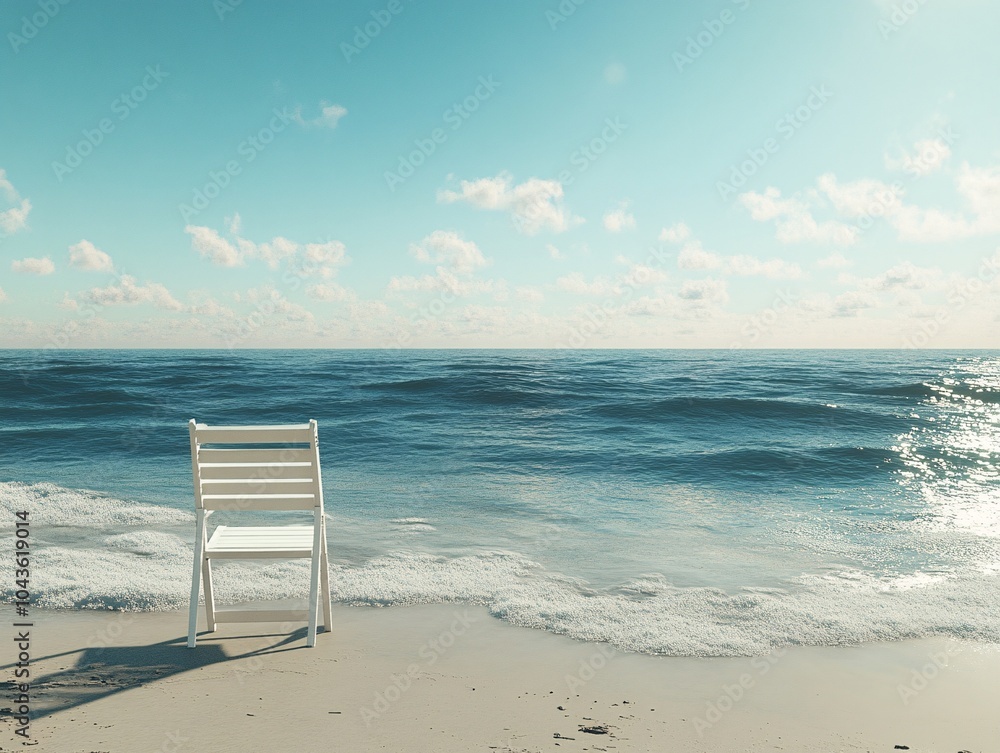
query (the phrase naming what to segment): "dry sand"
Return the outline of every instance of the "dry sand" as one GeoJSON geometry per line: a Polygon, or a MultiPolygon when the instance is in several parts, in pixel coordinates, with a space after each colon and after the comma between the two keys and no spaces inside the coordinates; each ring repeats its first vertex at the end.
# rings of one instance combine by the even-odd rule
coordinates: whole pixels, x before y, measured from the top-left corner
{"type": "MultiPolygon", "coordinates": [[[[55,753],[190,753],[288,751],[496,751],[893,751],[904,745],[914,753],[1000,750],[997,679],[1000,675],[1000,648],[938,639],[861,647],[792,649],[766,657],[706,659],[639,656],[501,623],[479,608],[434,605],[384,609],[335,607],[333,633],[321,634],[316,649],[304,648],[304,629],[279,635],[280,625],[235,624],[201,637],[197,650],[184,648],[185,614],[71,613],[35,612],[31,633],[32,709],[30,749],[15,733],[16,722],[5,708],[2,750],[51,751],[55,753]]],[[[4,664],[9,677],[16,654],[10,648],[4,664]]],[[[15,707],[12,689],[0,706],[15,707]]]]}

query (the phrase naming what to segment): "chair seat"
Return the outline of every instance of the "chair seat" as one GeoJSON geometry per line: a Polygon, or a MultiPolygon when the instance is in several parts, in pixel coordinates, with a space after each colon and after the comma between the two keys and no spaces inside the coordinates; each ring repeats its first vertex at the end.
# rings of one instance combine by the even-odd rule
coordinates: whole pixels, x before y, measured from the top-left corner
{"type": "Polygon", "coordinates": [[[303,525],[253,527],[249,526],[218,526],[207,543],[206,555],[211,558],[281,558],[312,557],[315,526],[303,525]]]}

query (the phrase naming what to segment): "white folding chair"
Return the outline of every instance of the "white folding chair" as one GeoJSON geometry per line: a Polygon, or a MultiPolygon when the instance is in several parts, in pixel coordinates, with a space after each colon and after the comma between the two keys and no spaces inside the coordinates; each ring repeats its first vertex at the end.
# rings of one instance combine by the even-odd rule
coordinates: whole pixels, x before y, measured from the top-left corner
{"type": "Polygon", "coordinates": [[[313,419],[307,424],[268,426],[209,426],[189,421],[196,515],[195,552],[189,616],[188,648],[195,648],[200,583],[204,583],[207,630],[214,633],[217,623],[308,621],[307,646],[315,647],[319,604],[322,600],[324,632],[331,630],[331,607],[328,574],[328,562],[317,424],[313,419]],[[259,559],[312,558],[308,610],[216,609],[212,584],[211,559],[229,559],[259,559]],[[207,519],[215,510],[238,511],[313,511],[313,525],[255,526],[219,526],[208,538],[207,519]]]}

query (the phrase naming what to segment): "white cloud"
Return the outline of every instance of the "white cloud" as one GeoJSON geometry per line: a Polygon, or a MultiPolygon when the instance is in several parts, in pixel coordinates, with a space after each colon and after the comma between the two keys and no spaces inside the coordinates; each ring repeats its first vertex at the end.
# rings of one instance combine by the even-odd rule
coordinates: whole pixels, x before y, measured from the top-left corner
{"type": "Polygon", "coordinates": [[[0,289],[0,303],[4,303],[7,299],[7,295],[5,291],[1,288],[0,289]]]}
{"type": "Polygon", "coordinates": [[[18,193],[8,178],[7,178],[5,169],[0,168],[0,189],[3,193],[9,203],[14,203],[20,198],[18,193]]]}
{"type": "Polygon", "coordinates": [[[339,122],[341,118],[347,114],[347,109],[340,105],[326,102],[321,102],[321,113],[320,120],[322,125],[331,128],[335,128],[339,122]]]}
{"type": "Polygon", "coordinates": [[[317,275],[326,278],[332,277],[338,268],[348,262],[346,247],[342,242],[334,240],[303,245],[278,235],[270,241],[258,244],[237,235],[243,226],[239,213],[226,220],[227,227],[233,237],[232,241],[223,237],[213,228],[189,225],[184,229],[192,238],[192,247],[203,256],[220,266],[229,267],[243,266],[248,258],[262,260],[271,269],[277,269],[284,263],[294,267],[297,272],[303,276],[317,275]]]}
{"type": "Polygon", "coordinates": [[[231,217],[225,218],[225,224],[230,235],[238,236],[241,232],[242,228],[242,222],[241,215],[237,212],[231,217]]]}
{"type": "Polygon", "coordinates": [[[797,279],[803,277],[803,272],[799,265],[779,259],[762,260],[749,255],[737,255],[726,258],[723,271],[729,274],[740,276],[758,276],[770,279],[797,279]]]}
{"type": "Polygon", "coordinates": [[[204,257],[208,258],[217,265],[225,267],[234,267],[243,265],[244,261],[243,256],[229,241],[221,237],[217,231],[208,227],[188,225],[184,229],[192,238],[192,247],[204,257]]]}
{"type": "Polygon", "coordinates": [[[851,317],[856,316],[863,310],[876,308],[878,305],[878,301],[872,294],[858,291],[849,291],[836,297],[833,302],[833,308],[832,315],[838,317],[851,317]]]}
{"type": "Polygon", "coordinates": [[[458,234],[452,231],[437,230],[432,233],[416,244],[411,245],[410,251],[420,262],[441,264],[459,274],[471,274],[475,269],[486,265],[487,261],[478,247],[474,242],[465,240],[458,234]]]}
{"type": "Polygon", "coordinates": [[[518,299],[526,301],[530,303],[537,303],[543,301],[545,297],[541,290],[531,287],[520,287],[515,290],[515,295],[518,299]]]}
{"type": "Polygon", "coordinates": [[[663,283],[669,279],[669,275],[663,270],[659,268],[640,263],[633,263],[627,260],[623,260],[629,267],[628,272],[624,275],[623,282],[630,286],[635,288],[663,283]]]}
{"type": "Polygon", "coordinates": [[[918,267],[909,262],[903,262],[872,278],[865,278],[859,281],[859,289],[879,291],[893,291],[901,289],[917,290],[939,286],[943,281],[942,270],[918,267]]]}
{"type": "Polygon", "coordinates": [[[855,242],[858,234],[858,229],[836,221],[817,222],[807,204],[796,198],[782,199],[780,191],[773,187],[768,187],[762,194],[752,191],[739,195],[739,201],[750,211],[752,219],[760,222],[775,220],[776,238],[783,243],[793,243],[809,241],[842,245],[849,245],[855,242]]]}
{"type": "Polygon", "coordinates": [[[956,186],[959,194],[965,198],[977,219],[977,224],[983,225],[984,229],[992,232],[1000,228],[1000,167],[982,168],[973,168],[967,163],[963,163],[956,179],[956,186]]]}
{"type": "Polygon", "coordinates": [[[699,242],[695,241],[685,245],[678,254],[677,261],[678,267],[682,269],[717,269],[722,267],[723,263],[722,259],[718,254],[704,250],[699,242]]]}
{"type": "Polygon", "coordinates": [[[609,212],[604,215],[603,220],[604,227],[610,232],[618,233],[627,230],[635,229],[636,225],[635,219],[632,214],[627,212],[627,202],[623,202],[618,209],[609,212]]]}
{"type": "Polygon", "coordinates": [[[243,297],[251,303],[255,304],[256,309],[267,319],[275,323],[294,322],[313,322],[315,318],[311,311],[300,305],[289,301],[285,298],[271,285],[265,285],[258,288],[249,289],[243,297]]]}
{"type": "Polygon", "coordinates": [[[839,183],[835,174],[827,173],[818,178],[817,187],[830,201],[840,216],[851,218],[858,218],[864,216],[882,216],[896,212],[901,205],[901,196],[893,187],[874,179],[862,179],[846,183],[839,183]]]}
{"type": "Polygon", "coordinates": [[[683,283],[677,296],[684,300],[705,303],[725,303],[728,299],[728,293],[725,281],[709,278],[699,280],[688,280],[683,283]]]}
{"type": "Polygon", "coordinates": [[[914,206],[903,206],[891,219],[891,223],[896,229],[901,240],[920,242],[943,242],[961,239],[975,234],[972,225],[963,216],[933,208],[926,209],[914,206]]]}
{"type": "Polygon", "coordinates": [[[951,156],[951,149],[943,139],[921,139],[914,144],[912,153],[902,149],[899,157],[884,156],[885,166],[891,170],[902,170],[915,177],[923,176],[938,171],[951,156]]]}
{"type": "Polygon", "coordinates": [[[100,306],[133,305],[143,303],[149,303],[158,308],[174,311],[180,311],[184,309],[183,305],[175,299],[163,285],[158,283],[148,283],[142,286],[136,285],[135,279],[128,275],[122,275],[117,284],[113,284],[103,288],[94,288],[86,293],[88,300],[94,304],[100,306]]]}
{"type": "Polygon", "coordinates": [[[512,175],[503,171],[495,177],[460,182],[460,191],[441,190],[438,194],[438,201],[443,203],[466,202],[480,209],[510,212],[516,230],[526,235],[533,235],[544,229],[559,233],[582,221],[562,206],[563,188],[559,181],[533,178],[514,186],[512,175]]]}
{"type": "Polygon", "coordinates": [[[308,286],[306,289],[306,295],[311,298],[327,302],[340,302],[354,300],[356,296],[352,291],[337,283],[322,283],[308,286]]]}
{"type": "Polygon", "coordinates": [[[270,241],[258,245],[245,239],[237,237],[237,244],[243,257],[257,258],[265,262],[270,269],[277,269],[283,261],[293,256],[299,249],[298,244],[281,236],[277,236],[270,241]]]}
{"type": "Polygon", "coordinates": [[[11,267],[14,272],[38,275],[49,275],[55,271],[55,265],[48,257],[40,258],[33,258],[29,257],[24,259],[12,261],[11,267]]]}
{"type": "Polygon", "coordinates": [[[110,271],[114,268],[111,258],[107,253],[98,249],[90,242],[86,240],[81,241],[69,247],[70,265],[79,269],[91,271],[110,271]]]}
{"type": "Polygon", "coordinates": [[[558,260],[565,259],[565,255],[561,252],[559,248],[552,244],[547,244],[546,249],[552,259],[558,260]]]}
{"type": "Polygon", "coordinates": [[[462,297],[480,293],[492,292],[496,284],[493,280],[462,279],[444,268],[439,266],[436,275],[424,275],[420,277],[404,276],[391,278],[387,286],[388,290],[393,293],[406,292],[448,292],[458,297],[462,297]]]}
{"type": "Polygon", "coordinates": [[[302,254],[301,268],[304,272],[318,275],[325,278],[333,277],[337,269],[347,263],[346,245],[341,242],[334,240],[323,243],[316,243],[306,244],[302,254]]]}
{"type": "Polygon", "coordinates": [[[577,295],[600,296],[612,295],[615,287],[611,280],[601,277],[597,277],[588,282],[579,272],[574,272],[557,279],[554,286],[559,290],[577,295]]]}
{"type": "Polygon", "coordinates": [[[890,186],[879,180],[866,178],[846,183],[839,183],[835,175],[828,173],[817,178],[817,187],[807,192],[805,199],[798,197],[783,199],[778,188],[768,187],[763,194],[752,191],[739,196],[741,203],[749,209],[754,220],[761,221],[775,220],[777,238],[785,243],[809,240],[847,245],[855,242],[863,225],[854,226],[835,221],[817,222],[812,215],[811,204],[821,203],[826,198],[840,217],[849,219],[883,217],[895,229],[900,240],[920,242],[944,242],[1000,233],[1000,166],[976,168],[964,162],[955,175],[955,189],[966,205],[966,212],[904,204],[900,185],[890,186]]]}
{"type": "Polygon", "coordinates": [[[837,269],[845,268],[850,266],[854,263],[839,253],[834,253],[816,262],[817,266],[822,268],[837,269]]]}
{"type": "Polygon", "coordinates": [[[681,313],[678,304],[677,298],[673,296],[661,297],[642,296],[623,305],[622,312],[629,316],[642,317],[647,317],[651,316],[662,317],[668,316],[675,317],[681,313]]]}
{"type": "Polygon", "coordinates": [[[300,125],[305,126],[335,128],[339,122],[349,111],[341,105],[332,103],[325,101],[320,102],[321,113],[318,117],[309,119],[304,119],[301,114],[301,107],[297,108],[295,112],[295,119],[300,125]]]}
{"type": "Polygon", "coordinates": [[[474,242],[463,239],[459,234],[452,231],[437,230],[427,236],[419,242],[411,245],[409,251],[418,261],[428,264],[437,264],[436,274],[418,277],[404,276],[391,278],[387,288],[392,293],[422,291],[427,292],[446,291],[458,296],[465,296],[483,292],[505,293],[505,283],[488,280],[475,279],[474,274],[480,268],[488,265],[489,261],[474,242]]]}
{"type": "MultiPolygon", "coordinates": [[[[677,262],[678,268],[693,270],[719,270],[725,274],[740,276],[759,276],[771,279],[795,279],[803,276],[802,269],[796,264],[779,259],[762,260],[750,255],[742,255],[722,256],[716,253],[704,250],[697,239],[690,239],[678,253],[677,262]]],[[[673,237],[690,237],[690,230],[685,226],[684,234],[674,234],[673,237]]]]}
{"type": "Polygon", "coordinates": [[[662,242],[681,243],[691,237],[691,229],[684,222],[680,222],[670,227],[662,229],[659,235],[659,240],[662,242]]]}
{"type": "Polygon", "coordinates": [[[214,317],[230,319],[235,318],[236,314],[232,309],[223,305],[213,298],[208,298],[194,304],[189,307],[189,312],[194,315],[214,317]]]}
{"type": "Polygon", "coordinates": [[[0,190],[8,203],[18,205],[7,209],[0,211],[0,228],[7,234],[13,234],[27,227],[27,219],[32,207],[30,200],[22,198],[8,178],[4,169],[0,169],[0,190]]]}
{"type": "Polygon", "coordinates": [[[890,221],[897,231],[901,240],[924,242],[945,242],[970,237],[1000,233],[1000,167],[974,168],[967,163],[962,163],[955,180],[956,190],[965,201],[972,214],[947,211],[935,208],[923,208],[911,205],[904,205],[891,215],[890,221]]]}

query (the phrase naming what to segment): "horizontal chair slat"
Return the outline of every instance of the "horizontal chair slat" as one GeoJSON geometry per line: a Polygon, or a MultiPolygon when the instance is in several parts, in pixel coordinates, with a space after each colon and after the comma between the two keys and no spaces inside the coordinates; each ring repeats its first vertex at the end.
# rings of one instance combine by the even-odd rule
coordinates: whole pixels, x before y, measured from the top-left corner
{"type": "Polygon", "coordinates": [[[315,478],[314,466],[308,462],[225,463],[204,463],[200,463],[200,475],[203,480],[214,479],[288,479],[315,478]]]}
{"type": "Polygon", "coordinates": [[[313,451],[309,449],[281,448],[263,449],[215,449],[201,448],[198,452],[198,458],[201,465],[208,463],[263,463],[286,462],[311,462],[313,458],[313,451]]]}
{"type": "Polygon", "coordinates": [[[309,443],[314,433],[308,424],[298,424],[296,425],[274,426],[210,426],[200,425],[196,426],[195,435],[199,443],[247,444],[266,443],[309,443]]]}
{"type": "Polygon", "coordinates": [[[296,548],[267,550],[248,549],[228,549],[209,552],[209,559],[278,559],[311,558],[311,550],[305,550],[296,548]]]}
{"type": "Polygon", "coordinates": [[[310,494],[240,495],[221,495],[203,494],[202,499],[205,510],[236,511],[252,511],[271,510],[275,511],[298,510],[311,510],[319,504],[315,496],[310,494]]]}
{"type": "Polygon", "coordinates": [[[315,483],[313,479],[308,478],[289,480],[279,480],[260,478],[248,478],[250,479],[202,480],[202,494],[216,495],[299,494],[312,494],[315,483]]]}
{"type": "Polygon", "coordinates": [[[248,609],[242,610],[224,609],[215,611],[215,620],[219,623],[275,622],[307,621],[309,617],[309,610],[260,610],[248,609]]]}

